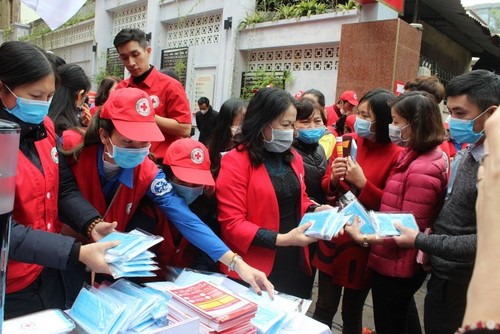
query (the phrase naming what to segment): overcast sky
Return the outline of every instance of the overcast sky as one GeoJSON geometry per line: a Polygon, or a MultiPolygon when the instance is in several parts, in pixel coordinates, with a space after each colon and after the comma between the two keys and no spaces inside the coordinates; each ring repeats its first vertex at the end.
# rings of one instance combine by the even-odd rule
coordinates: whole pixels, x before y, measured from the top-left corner
{"type": "Polygon", "coordinates": [[[476,4],[491,3],[500,3],[500,0],[461,0],[462,5],[465,6],[471,6],[476,4]]]}

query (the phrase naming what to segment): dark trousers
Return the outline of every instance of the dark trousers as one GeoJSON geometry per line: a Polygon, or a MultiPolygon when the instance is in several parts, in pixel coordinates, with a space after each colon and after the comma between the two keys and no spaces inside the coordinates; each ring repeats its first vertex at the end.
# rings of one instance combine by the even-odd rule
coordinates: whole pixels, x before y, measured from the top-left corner
{"type": "Polygon", "coordinates": [[[421,272],[410,278],[402,278],[385,276],[374,272],[372,283],[372,293],[374,312],[375,327],[377,334],[404,334],[408,333],[408,311],[415,292],[419,289],[426,277],[426,272],[421,272]]]}
{"type": "Polygon", "coordinates": [[[318,284],[318,298],[313,316],[314,319],[323,323],[331,328],[333,319],[337,311],[342,296],[342,307],[343,334],[360,334],[362,330],[362,324],[363,308],[369,289],[363,290],[359,290],[344,288],[342,286],[333,284],[331,276],[319,271],[318,284]],[[343,298],[342,295],[342,289],[343,291],[343,298]]]}
{"type": "Polygon", "coordinates": [[[65,309],[65,298],[64,289],[59,270],[56,269],[44,268],[41,273],[35,281],[27,287],[17,292],[6,294],[5,301],[4,318],[8,319],[52,308],[65,309]]]}
{"type": "Polygon", "coordinates": [[[424,319],[425,330],[426,334],[453,334],[461,325],[465,311],[467,290],[468,286],[464,284],[460,284],[439,278],[432,274],[427,286],[427,294],[425,298],[424,319]]]}

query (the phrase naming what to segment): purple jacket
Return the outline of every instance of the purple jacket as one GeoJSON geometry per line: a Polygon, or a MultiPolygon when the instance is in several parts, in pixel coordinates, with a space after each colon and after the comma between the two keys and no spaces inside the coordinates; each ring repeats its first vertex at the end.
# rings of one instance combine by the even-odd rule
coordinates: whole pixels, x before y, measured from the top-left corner
{"type": "MultiPolygon", "coordinates": [[[[427,227],[432,227],[443,203],[447,182],[446,165],[441,148],[437,147],[423,154],[409,149],[402,151],[393,173],[387,181],[381,201],[380,212],[408,212],[414,215],[420,230],[424,231],[427,227]]],[[[385,238],[383,245],[375,245],[371,247],[368,266],[380,274],[388,276],[406,278],[414,276],[420,269],[420,265],[416,263],[417,248],[407,249],[398,247],[392,238],[385,238]]]]}

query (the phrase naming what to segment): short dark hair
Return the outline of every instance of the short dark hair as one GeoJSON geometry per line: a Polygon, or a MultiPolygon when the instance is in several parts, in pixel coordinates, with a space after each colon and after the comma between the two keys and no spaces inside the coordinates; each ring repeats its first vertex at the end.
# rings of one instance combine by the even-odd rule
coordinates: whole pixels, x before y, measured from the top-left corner
{"type": "Polygon", "coordinates": [[[322,108],[325,108],[326,103],[325,102],[325,98],[324,94],[320,91],[316,89],[308,89],[301,95],[303,96],[307,94],[313,95],[314,96],[318,99],[318,103],[320,104],[322,108]]]}
{"type": "Polygon", "coordinates": [[[466,95],[468,100],[472,103],[478,106],[478,107],[482,112],[493,105],[500,106],[500,76],[492,72],[485,70],[475,70],[455,77],[450,80],[446,88],[446,97],[453,96],[466,95]]]}
{"type": "Polygon", "coordinates": [[[148,45],[147,38],[145,32],[139,29],[135,28],[125,28],[120,31],[115,37],[113,43],[116,48],[127,43],[131,41],[137,41],[141,47],[145,49],[148,45]]]}
{"type": "Polygon", "coordinates": [[[370,91],[363,95],[359,101],[358,106],[367,101],[369,107],[372,111],[375,117],[375,124],[376,142],[383,143],[388,143],[391,141],[389,135],[388,129],[388,125],[392,122],[390,102],[392,102],[396,97],[393,93],[387,90],[378,88],[370,91]]]}
{"type": "Polygon", "coordinates": [[[435,99],[438,104],[444,99],[445,93],[445,89],[443,85],[436,76],[420,76],[409,81],[405,84],[404,89],[410,91],[425,91],[432,95],[435,99]]]}
{"type": "Polygon", "coordinates": [[[103,78],[98,89],[96,93],[95,100],[95,105],[98,106],[102,106],[106,101],[108,98],[110,93],[110,89],[112,88],[115,83],[120,83],[121,79],[115,76],[109,76],[104,78],[103,78]]]}
{"type": "Polygon", "coordinates": [[[197,102],[199,104],[197,105],[205,104],[207,106],[211,105],[210,104],[209,99],[206,97],[200,97],[197,102]]]}
{"type": "Polygon", "coordinates": [[[176,71],[172,69],[167,68],[163,68],[158,71],[180,82],[180,79],[176,71]]]}
{"type": "MultiPolygon", "coordinates": [[[[248,150],[252,165],[256,167],[263,163],[265,155],[265,149],[263,143],[263,129],[280,116],[285,113],[290,106],[296,104],[296,100],[287,92],[279,88],[272,87],[259,90],[252,98],[249,103],[245,117],[241,127],[241,134],[237,142],[248,150]]],[[[285,153],[285,161],[290,162],[294,159],[290,149],[285,153]]],[[[237,147],[241,150],[243,148],[237,147]]]]}
{"type": "Polygon", "coordinates": [[[230,98],[224,102],[220,108],[216,123],[207,146],[210,156],[212,176],[213,175],[215,179],[218,175],[220,168],[221,152],[231,149],[234,144],[232,136],[231,128],[234,118],[246,110],[248,103],[244,100],[236,98],[230,98]]]}
{"type": "Polygon", "coordinates": [[[296,119],[299,120],[309,119],[314,112],[315,110],[319,110],[323,122],[326,126],[326,118],[323,112],[323,109],[319,103],[309,98],[305,97],[304,97],[297,101],[296,105],[297,111],[297,115],[296,119]]]}
{"type": "Polygon", "coordinates": [[[416,91],[403,94],[396,98],[391,105],[399,115],[408,121],[411,131],[411,135],[407,145],[409,148],[422,153],[429,151],[442,143],[445,138],[445,131],[440,110],[438,105],[432,95],[423,91],[416,91]]]}

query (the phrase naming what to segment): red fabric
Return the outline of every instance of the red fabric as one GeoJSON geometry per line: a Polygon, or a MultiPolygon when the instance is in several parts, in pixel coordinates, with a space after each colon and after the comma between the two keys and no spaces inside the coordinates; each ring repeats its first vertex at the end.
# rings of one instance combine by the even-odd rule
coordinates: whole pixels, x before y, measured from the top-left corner
{"type": "MultiPolygon", "coordinates": [[[[53,124],[47,116],[43,122],[47,132],[47,138],[35,142],[35,146],[38,153],[43,170],[43,174],[20,150],[18,155],[17,174],[15,182],[15,195],[13,217],[18,223],[29,226],[33,229],[59,233],[61,226],[58,216],[57,204],[58,200],[59,170],[54,128],[53,124]]],[[[6,289],[6,293],[12,293],[24,289],[34,281],[42,271],[43,267],[35,264],[30,264],[9,260],[8,265],[6,289]]]]}
{"type": "Polygon", "coordinates": [[[102,215],[104,220],[109,222],[118,221],[117,231],[124,231],[126,226],[133,215],[136,211],[140,200],[145,196],[148,189],[158,172],[158,167],[153,161],[147,158],[137,167],[134,168],[133,185],[133,190],[122,184],[121,183],[109,210],[106,204],[105,197],[101,187],[99,186],[101,183],[97,166],[97,159],[103,159],[97,156],[98,145],[94,145],[84,148],[81,152],[77,163],[71,166],[73,172],[79,188],[82,194],[98,211],[102,215]]]}
{"type": "Polygon", "coordinates": [[[336,122],[340,116],[340,111],[335,104],[330,106],[326,106],[325,109],[325,111],[327,115],[327,126],[333,126],[336,122]]]}
{"type": "MultiPolygon", "coordinates": [[[[367,266],[369,250],[361,247],[346,234],[329,241],[319,241],[317,250],[313,262],[313,266],[331,276],[335,284],[354,289],[368,289],[371,276],[367,266]]],[[[358,147],[356,161],[363,169],[367,182],[358,197],[361,203],[368,209],[378,210],[386,182],[396,164],[401,148],[391,143],[383,144],[369,141],[353,133],[343,137],[355,137],[358,147]]],[[[323,187],[329,196],[336,200],[350,190],[350,184],[346,181],[342,181],[336,189],[330,189],[331,168],[328,168],[322,181],[323,187]]],[[[329,162],[330,167],[337,156],[335,149],[329,162]]]]}
{"type": "MultiPolygon", "coordinates": [[[[155,110],[155,114],[160,116],[177,120],[180,123],[191,124],[191,114],[188,100],[182,84],[176,80],[160,72],[154,67],[151,72],[144,81],[136,85],[133,82],[133,77],[127,79],[122,81],[117,85],[116,89],[128,87],[136,87],[146,92],[151,97],[155,110]]],[[[159,159],[163,158],[166,150],[172,142],[180,138],[179,136],[174,136],[162,131],[166,141],[160,142],[151,142],[151,152],[159,159]]]]}
{"type": "MultiPolygon", "coordinates": [[[[216,182],[219,220],[221,227],[222,238],[229,248],[241,255],[247,263],[269,275],[272,269],[276,251],[262,247],[256,247],[251,244],[259,228],[263,228],[279,232],[279,210],[278,203],[271,180],[263,163],[257,169],[251,165],[248,151],[238,151],[234,149],[223,156],[220,172],[216,182]]],[[[303,162],[301,157],[297,152],[293,151],[295,157],[291,164],[292,168],[299,179],[301,190],[301,217],[313,202],[308,197],[305,191],[303,162]]],[[[303,247],[308,270],[310,271],[308,247],[303,247]]],[[[231,277],[238,278],[234,272],[227,272],[225,265],[220,268],[231,277]]]]}
{"type": "MultiPolygon", "coordinates": [[[[414,215],[420,230],[422,232],[428,227],[432,227],[435,219],[441,208],[444,198],[447,182],[447,174],[442,150],[438,147],[422,155],[409,149],[402,152],[393,174],[387,182],[382,199],[380,208],[380,212],[408,212],[414,215]]],[[[407,278],[415,275],[421,267],[416,261],[417,249],[399,248],[392,238],[385,238],[383,245],[372,245],[368,264],[370,268],[381,274],[386,276],[407,278]]]]}
{"type": "Polygon", "coordinates": [[[74,129],[68,129],[62,132],[62,140],[63,148],[65,151],[69,151],[73,149],[83,142],[83,138],[84,134],[74,129]]]}

